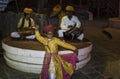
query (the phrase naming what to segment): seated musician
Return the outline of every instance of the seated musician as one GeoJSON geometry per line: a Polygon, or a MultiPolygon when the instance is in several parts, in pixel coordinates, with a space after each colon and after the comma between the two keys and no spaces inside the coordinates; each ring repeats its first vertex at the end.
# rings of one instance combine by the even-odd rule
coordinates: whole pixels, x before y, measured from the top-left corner
{"type": "Polygon", "coordinates": [[[52,12],[49,17],[51,21],[50,22],[50,23],[54,23],[56,26],[58,30],[60,27],[60,25],[62,17],[66,15],[65,11],[63,10],[61,5],[59,4],[58,4],[54,6],[52,12]]]}
{"type": "Polygon", "coordinates": [[[58,36],[60,37],[64,37],[66,39],[71,40],[76,39],[83,40],[84,36],[84,35],[81,29],[81,23],[78,18],[74,15],[73,16],[74,8],[72,6],[68,5],[68,7],[67,5],[65,9],[66,11],[66,16],[63,17],[61,21],[60,28],[62,29],[58,30],[58,36]]]}
{"type": "Polygon", "coordinates": [[[17,32],[12,32],[11,35],[12,38],[19,38],[24,39],[22,38],[29,39],[35,39],[34,31],[32,32],[33,29],[31,28],[36,25],[35,24],[35,23],[33,19],[31,18],[31,14],[33,10],[30,8],[24,8],[24,16],[20,18],[18,24],[17,28],[17,32]]]}

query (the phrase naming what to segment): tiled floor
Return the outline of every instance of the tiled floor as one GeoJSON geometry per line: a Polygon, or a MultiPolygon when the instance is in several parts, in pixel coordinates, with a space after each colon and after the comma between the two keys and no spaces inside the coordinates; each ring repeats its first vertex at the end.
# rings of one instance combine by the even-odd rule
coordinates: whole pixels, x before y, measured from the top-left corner
{"type": "MultiPolygon", "coordinates": [[[[107,36],[102,33],[103,27],[105,27],[107,26],[107,22],[103,21],[94,21],[90,22],[90,21],[88,22],[84,22],[83,24],[84,28],[84,32],[86,36],[85,37],[92,41],[93,45],[93,50],[91,52],[92,57],[91,59],[86,66],[81,69],[78,70],[73,74],[72,79],[120,79],[120,48],[120,40],[119,38],[117,39],[112,38],[112,39],[107,38],[107,36]]],[[[5,61],[2,56],[3,52],[1,52],[0,57],[0,79],[39,79],[39,74],[34,74],[26,73],[13,69],[6,65],[5,61]]],[[[120,34],[116,33],[118,34],[113,34],[116,35],[118,38],[120,34]]]]}

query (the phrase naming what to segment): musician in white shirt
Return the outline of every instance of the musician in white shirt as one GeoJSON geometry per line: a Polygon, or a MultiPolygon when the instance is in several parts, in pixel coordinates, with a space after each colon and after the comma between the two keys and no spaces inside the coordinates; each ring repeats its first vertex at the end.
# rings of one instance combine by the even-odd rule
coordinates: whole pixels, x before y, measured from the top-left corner
{"type": "MultiPolygon", "coordinates": [[[[67,15],[62,18],[60,26],[60,30],[58,30],[58,36],[60,37],[64,37],[64,34],[63,33],[69,30],[71,30],[69,29],[73,27],[77,28],[81,28],[81,23],[77,17],[78,16],[73,15],[74,9],[72,6],[68,6],[64,9],[66,9],[66,13],[67,15]]],[[[77,39],[82,40],[83,40],[84,36],[84,35],[82,32],[77,38],[77,39]]]]}

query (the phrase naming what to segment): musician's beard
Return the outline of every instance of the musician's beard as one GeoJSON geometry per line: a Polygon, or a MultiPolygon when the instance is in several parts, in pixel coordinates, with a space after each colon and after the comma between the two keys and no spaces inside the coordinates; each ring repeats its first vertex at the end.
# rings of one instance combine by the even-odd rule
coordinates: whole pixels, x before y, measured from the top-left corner
{"type": "Polygon", "coordinates": [[[73,15],[68,15],[68,17],[71,21],[72,16],[73,15]]]}

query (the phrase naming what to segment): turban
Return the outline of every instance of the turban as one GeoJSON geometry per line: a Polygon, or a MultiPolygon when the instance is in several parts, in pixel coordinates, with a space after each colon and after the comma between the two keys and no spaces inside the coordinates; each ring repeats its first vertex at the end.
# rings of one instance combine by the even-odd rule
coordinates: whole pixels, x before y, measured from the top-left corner
{"type": "Polygon", "coordinates": [[[60,12],[62,8],[60,5],[56,5],[53,9],[54,12],[60,12]]]}
{"type": "Polygon", "coordinates": [[[45,25],[43,29],[45,33],[52,32],[56,31],[55,30],[55,28],[53,24],[48,24],[46,25],[45,25]]]}
{"type": "Polygon", "coordinates": [[[32,13],[33,10],[30,8],[24,8],[24,13],[29,13],[27,14],[32,13]]]}
{"type": "Polygon", "coordinates": [[[68,5],[69,6],[66,6],[65,10],[68,11],[74,11],[74,8],[73,7],[68,5]]]}

